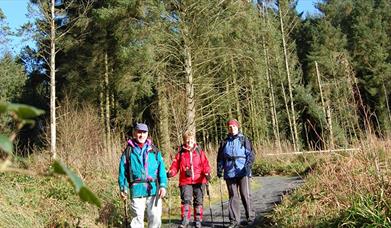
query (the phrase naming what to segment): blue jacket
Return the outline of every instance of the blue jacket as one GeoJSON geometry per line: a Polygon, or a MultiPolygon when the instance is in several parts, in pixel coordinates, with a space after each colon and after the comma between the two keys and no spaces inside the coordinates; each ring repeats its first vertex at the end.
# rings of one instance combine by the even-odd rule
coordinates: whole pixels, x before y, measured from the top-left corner
{"type": "Polygon", "coordinates": [[[233,136],[229,135],[227,137],[224,141],[221,142],[218,152],[217,163],[217,172],[222,174],[224,170],[224,179],[236,178],[238,177],[251,176],[251,169],[254,159],[254,154],[252,148],[251,142],[243,134],[239,132],[238,134],[233,136]]]}
{"type": "MultiPolygon", "coordinates": [[[[153,151],[153,147],[151,145],[151,141],[148,139],[141,149],[138,144],[133,142],[132,140],[128,140],[128,146],[131,149],[129,155],[129,162],[131,165],[131,183],[130,194],[132,198],[137,198],[156,195],[157,184],[156,181],[158,181],[160,187],[167,188],[167,180],[166,171],[162,156],[160,151],[158,152],[153,151]]],[[[129,184],[127,179],[125,170],[126,162],[126,157],[124,152],[120,158],[119,169],[119,173],[118,180],[120,191],[129,192],[129,184]]]]}

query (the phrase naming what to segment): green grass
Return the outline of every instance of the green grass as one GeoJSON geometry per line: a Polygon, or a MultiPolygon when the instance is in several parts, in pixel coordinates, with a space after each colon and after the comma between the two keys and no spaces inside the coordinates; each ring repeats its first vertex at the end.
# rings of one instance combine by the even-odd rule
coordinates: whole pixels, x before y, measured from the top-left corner
{"type": "Polygon", "coordinates": [[[316,165],[319,159],[316,155],[295,155],[291,156],[282,158],[276,157],[265,157],[258,160],[254,163],[252,171],[254,175],[262,176],[271,175],[283,175],[294,176],[301,175],[299,176],[305,175],[313,169],[316,165]]]}
{"type": "Polygon", "coordinates": [[[12,173],[0,173],[0,180],[1,184],[0,189],[0,224],[5,227],[40,227],[51,226],[66,227],[70,226],[73,227],[78,225],[83,227],[100,226],[104,227],[109,224],[117,224],[121,219],[119,215],[114,213],[118,205],[116,205],[111,192],[114,188],[111,189],[110,182],[99,189],[96,188],[98,196],[104,200],[104,207],[100,210],[93,206],[80,201],[79,197],[75,194],[73,188],[65,179],[48,176],[30,176],[12,173]],[[101,212],[109,207],[110,203],[113,205],[109,216],[101,212]]]}
{"type": "Polygon", "coordinates": [[[379,196],[369,195],[364,196],[359,196],[352,199],[352,204],[349,208],[344,211],[336,221],[338,221],[338,226],[353,227],[365,227],[369,226],[374,227],[380,227],[391,228],[391,216],[390,207],[391,199],[379,199],[379,196]]]}
{"type": "MultiPolygon", "coordinates": [[[[0,203],[0,224],[5,227],[83,227],[119,227],[123,223],[124,209],[124,205],[118,195],[118,188],[115,176],[96,175],[96,178],[85,183],[90,187],[102,201],[102,208],[98,208],[83,202],[79,198],[74,192],[73,188],[65,179],[51,176],[30,176],[22,174],[12,173],[0,173],[0,203]]],[[[180,219],[180,194],[177,179],[172,179],[170,184],[171,204],[171,220],[180,219]]],[[[220,202],[220,188],[218,179],[215,177],[210,185],[211,203],[215,204],[220,202]]],[[[163,202],[163,214],[162,219],[167,222],[168,218],[169,198],[165,198],[163,202]]],[[[227,200],[227,195],[225,181],[222,182],[223,200],[227,200]]],[[[205,193],[204,206],[208,206],[208,199],[205,193]]],[[[253,183],[253,188],[260,187],[253,183]]]]}

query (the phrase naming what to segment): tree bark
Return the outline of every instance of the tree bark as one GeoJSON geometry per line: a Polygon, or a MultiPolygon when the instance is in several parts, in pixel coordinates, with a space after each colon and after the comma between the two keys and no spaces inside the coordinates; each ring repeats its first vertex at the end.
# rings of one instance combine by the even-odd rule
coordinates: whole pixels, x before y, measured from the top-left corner
{"type": "Polygon", "coordinates": [[[107,146],[106,148],[107,152],[111,158],[111,134],[110,119],[111,115],[110,111],[110,100],[109,81],[109,76],[108,55],[106,50],[104,58],[105,71],[104,75],[104,79],[105,85],[104,83],[105,95],[105,120],[106,138],[107,146]]]}
{"type": "Polygon", "coordinates": [[[157,94],[158,92],[158,106],[159,120],[158,118],[159,126],[159,132],[160,136],[159,138],[161,141],[161,147],[162,151],[166,153],[170,153],[171,149],[170,141],[169,120],[168,103],[163,83],[162,82],[162,76],[160,73],[158,76],[157,94]]]}
{"type": "Polygon", "coordinates": [[[328,99],[327,106],[327,111],[326,115],[329,131],[329,144],[331,145],[329,145],[331,150],[334,149],[334,140],[333,131],[332,120],[331,113],[330,102],[328,99]]]}
{"type": "Polygon", "coordinates": [[[51,138],[50,148],[53,160],[57,158],[56,143],[56,84],[55,86],[56,78],[56,72],[55,74],[56,68],[55,62],[56,52],[56,47],[55,43],[56,39],[56,35],[55,14],[55,0],[51,0],[51,22],[50,20],[51,25],[50,27],[51,31],[51,35],[50,39],[51,45],[50,66],[50,132],[51,138]]]}
{"type": "MultiPolygon", "coordinates": [[[[319,90],[320,95],[321,99],[323,113],[325,117],[325,121],[327,124],[327,128],[330,130],[329,122],[328,117],[328,112],[326,112],[326,107],[324,99],[322,86],[321,83],[321,79],[319,70],[317,61],[315,61],[315,65],[317,78],[319,90]]],[[[324,139],[324,132],[322,127],[322,136],[324,139]]],[[[331,136],[329,133],[329,140],[331,140],[331,136]]]]}
{"type": "Polygon", "coordinates": [[[195,113],[195,106],[194,87],[193,76],[192,61],[191,50],[190,48],[186,43],[184,48],[185,54],[185,63],[186,85],[186,89],[187,111],[187,127],[190,132],[194,135],[196,134],[195,113]]]}
{"type": "Polygon", "coordinates": [[[297,151],[298,149],[298,136],[296,120],[296,116],[294,106],[293,95],[293,91],[289,66],[289,64],[287,50],[285,38],[284,24],[283,22],[281,9],[281,5],[280,4],[279,11],[280,27],[281,31],[283,50],[284,54],[285,64],[286,73],[288,81],[288,85],[290,100],[290,105],[292,117],[292,122],[294,134],[293,142],[294,150],[297,151]]]}

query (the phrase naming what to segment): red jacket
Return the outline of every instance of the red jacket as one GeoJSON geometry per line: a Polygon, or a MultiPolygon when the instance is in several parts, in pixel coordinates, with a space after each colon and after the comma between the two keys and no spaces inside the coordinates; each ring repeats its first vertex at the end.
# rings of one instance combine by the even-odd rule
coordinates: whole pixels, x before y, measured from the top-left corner
{"type": "Polygon", "coordinates": [[[171,177],[175,176],[178,172],[178,170],[180,174],[179,179],[179,186],[194,184],[207,183],[207,178],[206,180],[205,174],[210,174],[210,168],[209,163],[204,151],[196,144],[193,149],[189,149],[184,146],[179,147],[178,152],[175,157],[169,170],[169,174],[171,177]],[[186,175],[186,169],[191,170],[190,176],[186,175]],[[190,154],[192,154],[192,159],[190,159],[190,154]],[[195,148],[198,147],[198,149],[195,148]]]}

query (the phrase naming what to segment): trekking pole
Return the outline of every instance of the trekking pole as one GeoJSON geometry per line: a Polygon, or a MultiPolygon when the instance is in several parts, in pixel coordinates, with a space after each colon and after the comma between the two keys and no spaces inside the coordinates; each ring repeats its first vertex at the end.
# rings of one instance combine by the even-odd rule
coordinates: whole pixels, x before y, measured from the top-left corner
{"type": "Polygon", "coordinates": [[[171,228],[171,194],[170,181],[168,181],[168,208],[169,206],[168,211],[168,215],[169,225],[171,228]]]}
{"type": "Polygon", "coordinates": [[[211,219],[211,224],[213,225],[211,225],[213,228],[214,224],[212,210],[211,205],[211,201],[209,187],[209,183],[206,184],[206,189],[208,197],[209,203],[209,207],[211,219]]]}
{"type": "Polygon", "coordinates": [[[128,220],[128,206],[127,199],[125,199],[124,202],[124,215],[125,223],[124,221],[125,227],[126,228],[130,227],[128,220]]]}
{"type": "Polygon", "coordinates": [[[225,227],[224,215],[223,200],[222,187],[221,178],[220,181],[220,197],[221,205],[222,215],[223,223],[223,227],[225,227]]]}

